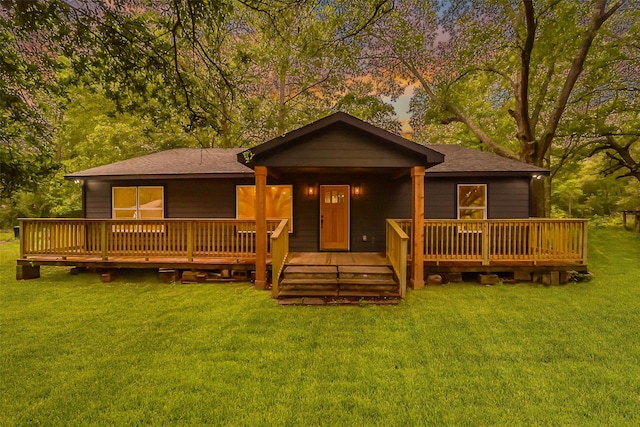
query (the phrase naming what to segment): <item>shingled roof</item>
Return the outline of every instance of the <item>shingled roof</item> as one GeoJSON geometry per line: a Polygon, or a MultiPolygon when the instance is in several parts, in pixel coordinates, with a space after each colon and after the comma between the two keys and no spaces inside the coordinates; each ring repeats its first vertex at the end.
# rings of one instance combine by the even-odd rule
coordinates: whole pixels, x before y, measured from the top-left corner
{"type": "Polygon", "coordinates": [[[153,178],[187,178],[210,177],[237,177],[246,176],[250,178],[253,174],[253,170],[239,163],[236,156],[244,148],[231,148],[227,149],[217,148],[198,149],[194,148],[181,148],[159,152],[65,175],[67,179],[122,179],[153,178]]]}
{"type": "Polygon", "coordinates": [[[441,176],[445,177],[452,176],[496,176],[549,175],[549,170],[525,163],[520,161],[499,156],[494,154],[473,149],[457,145],[429,144],[428,147],[445,155],[445,161],[426,170],[426,175],[441,176]]]}
{"type": "MultiPolygon", "coordinates": [[[[191,148],[181,148],[151,154],[65,175],[67,179],[119,180],[126,179],[155,179],[214,178],[253,177],[253,170],[240,161],[238,155],[246,150],[242,148],[209,148],[205,149],[191,148]]],[[[476,176],[519,176],[548,175],[549,170],[485,152],[456,145],[429,144],[426,148],[443,154],[445,158],[444,162],[428,168],[426,174],[433,177],[476,176]]]]}

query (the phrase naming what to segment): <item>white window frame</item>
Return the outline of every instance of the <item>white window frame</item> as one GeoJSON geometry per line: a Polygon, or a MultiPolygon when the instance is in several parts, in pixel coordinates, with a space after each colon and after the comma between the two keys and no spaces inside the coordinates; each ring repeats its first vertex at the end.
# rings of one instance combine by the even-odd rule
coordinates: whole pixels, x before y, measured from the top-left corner
{"type": "MultiPolygon", "coordinates": [[[[483,216],[482,220],[487,220],[488,204],[488,188],[487,184],[477,183],[464,183],[462,184],[457,184],[456,191],[457,220],[461,220],[460,215],[460,210],[478,210],[483,212],[483,216]],[[484,187],[484,196],[485,198],[483,207],[478,207],[460,206],[460,189],[463,187],[484,187]]],[[[480,229],[474,230],[470,230],[465,226],[458,226],[458,232],[463,233],[480,233],[483,231],[480,229]]]]}
{"type": "MultiPolygon", "coordinates": [[[[290,215],[289,222],[289,233],[293,233],[293,204],[293,185],[289,184],[275,184],[273,185],[267,185],[267,187],[286,187],[290,190],[291,198],[290,215]]],[[[240,188],[255,188],[255,185],[236,185],[236,191],[235,195],[236,209],[235,215],[236,219],[243,220],[255,220],[255,217],[251,218],[239,218],[239,196],[238,198],[240,188]]],[[[283,218],[277,218],[267,217],[266,220],[277,220],[283,218]]]]}

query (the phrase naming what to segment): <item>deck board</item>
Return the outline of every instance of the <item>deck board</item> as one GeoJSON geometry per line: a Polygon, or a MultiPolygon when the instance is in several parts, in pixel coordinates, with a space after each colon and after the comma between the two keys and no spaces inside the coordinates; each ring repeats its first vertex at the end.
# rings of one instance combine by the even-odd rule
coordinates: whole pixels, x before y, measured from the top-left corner
{"type": "Polygon", "coordinates": [[[388,264],[384,255],[380,253],[346,252],[291,252],[287,260],[287,265],[322,265],[345,266],[386,266],[388,264]]]}
{"type": "MultiPolygon", "coordinates": [[[[39,255],[37,256],[29,256],[25,258],[16,260],[18,265],[39,265],[62,266],[92,267],[101,268],[168,268],[191,269],[218,269],[221,267],[229,267],[244,270],[255,269],[255,258],[237,257],[195,257],[190,262],[187,257],[163,257],[117,256],[109,257],[109,259],[105,260],[98,256],[93,257],[87,256],[53,256],[39,255]]],[[[272,265],[270,256],[267,260],[267,266],[272,265]]]]}
{"type": "MultiPolygon", "coordinates": [[[[80,266],[102,268],[138,268],[217,269],[224,267],[245,270],[255,269],[255,257],[195,257],[190,262],[187,257],[129,256],[113,256],[104,261],[100,256],[90,256],[30,255],[17,260],[18,265],[80,266]]],[[[465,271],[469,272],[482,271],[505,271],[549,269],[587,271],[587,265],[566,260],[558,260],[554,261],[542,260],[492,260],[488,266],[474,260],[443,260],[439,261],[425,260],[425,272],[465,271]]],[[[378,253],[329,252],[291,252],[287,260],[287,265],[300,266],[388,266],[385,255],[378,253]]],[[[271,257],[267,261],[267,267],[271,268],[271,257]]],[[[408,265],[412,261],[408,258],[408,265]]]]}

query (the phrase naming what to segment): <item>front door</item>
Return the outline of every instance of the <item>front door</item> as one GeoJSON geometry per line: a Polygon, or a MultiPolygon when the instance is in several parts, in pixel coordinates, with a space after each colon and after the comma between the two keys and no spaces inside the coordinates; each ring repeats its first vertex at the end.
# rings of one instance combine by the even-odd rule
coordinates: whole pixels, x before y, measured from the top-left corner
{"type": "Polygon", "coordinates": [[[322,185],[320,188],[320,250],[349,250],[349,185],[322,185]]]}

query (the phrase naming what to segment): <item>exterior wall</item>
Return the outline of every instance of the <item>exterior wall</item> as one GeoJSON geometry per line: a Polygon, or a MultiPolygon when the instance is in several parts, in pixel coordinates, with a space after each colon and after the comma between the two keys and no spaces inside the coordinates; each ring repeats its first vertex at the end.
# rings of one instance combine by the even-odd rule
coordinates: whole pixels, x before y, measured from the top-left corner
{"type": "MultiPolygon", "coordinates": [[[[411,218],[411,180],[408,175],[395,180],[384,174],[292,174],[283,175],[279,180],[268,177],[268,185],[291,184],[294,190],[293,209],[293,232],[290,236],[290,251],[319,251],[319,197],[317,191],[314,196],[305,196],[305,190],[309,185],[318,190],[320,185],[341,185],[360,186],[363,193],[359,196],[350,196],[350,250],[356,252],[382,252],[385,248],[385,219],[390,218],[411,218]]],[[[111,218],[111,186],[162,185],[165,189],[165,218],[236,218],[236,185],[254,185],[253,178],[239,179],[204,179],[161,181],[87,181],[85,187],[85,206],[86,218],[97,219],[111,218]]],[[[447,178],[437,179],[426,177],[425,182],[425,218],[456,219],[457,183],[487,184],[488,198],[488,218],[527,218],[529,214],[529,178],[447,178]]]]}
{"type": "Polygon", "coordinates": [[[111,218],[111,210],[112,198],[111,193],[112,183],[103,181],[86,181],[85,205],[84,209],[86,218],[91,219],[104,219],[111,218]]]}
{"type": "Polygon", "coordinates": [[[487,217],[491,219],[529,218],[529,179],[524,177],[486,178],[448,178],[436,179],[427,177],[425,181],[425,217],[433,219],[455,219],[457,215],[457,184],[487,184],[488,209],[487,217]]]}
{"type": "Polygon", "coordinates": [[[350,197],[350,250],[356,252],[382,252],[385,248],[385,218],[406,217],[410,212],[410,206],[405,205],[410,199],[404,200],[403,195],[394,191],[400,182],[385,175],[371,174],[327,174],[323,175],[309,174],[292,174],[282,177],[281,183],[294,185],[294,212],[293,217],[294,231],[290,237],[290,251],[310,251],[314,252],[319,250],[320,209],[319,190],[320,185],[342,185],[359,186],[362,190],[362,195],[350,197]],[[314,196],[306,196],[305,189],[312,185],[317,191],[314,196]],[[362,239],[366,234],[366,240],[362,239]]]}
{"type": "Polygon", "coordinates": [[[248,179],[235,179],[183,180],[169,181],[165,187],[166,213],[166,218],[236,218],[236,185],[254,185],[256,181],[252,178],[248,179]]]}
{"type": "Polygon", "coordinates": [[[255,182],[251,177],[247,179],[194,179],[166,181],[90,181],[86,182],[85,207],[85,218],[96,219],[111,218],[111,187],[116,186],[135,186],[146,185],[163,186],[165,190],[165,218],[236,218],[236,185],[250,185],[255,182]]]}

